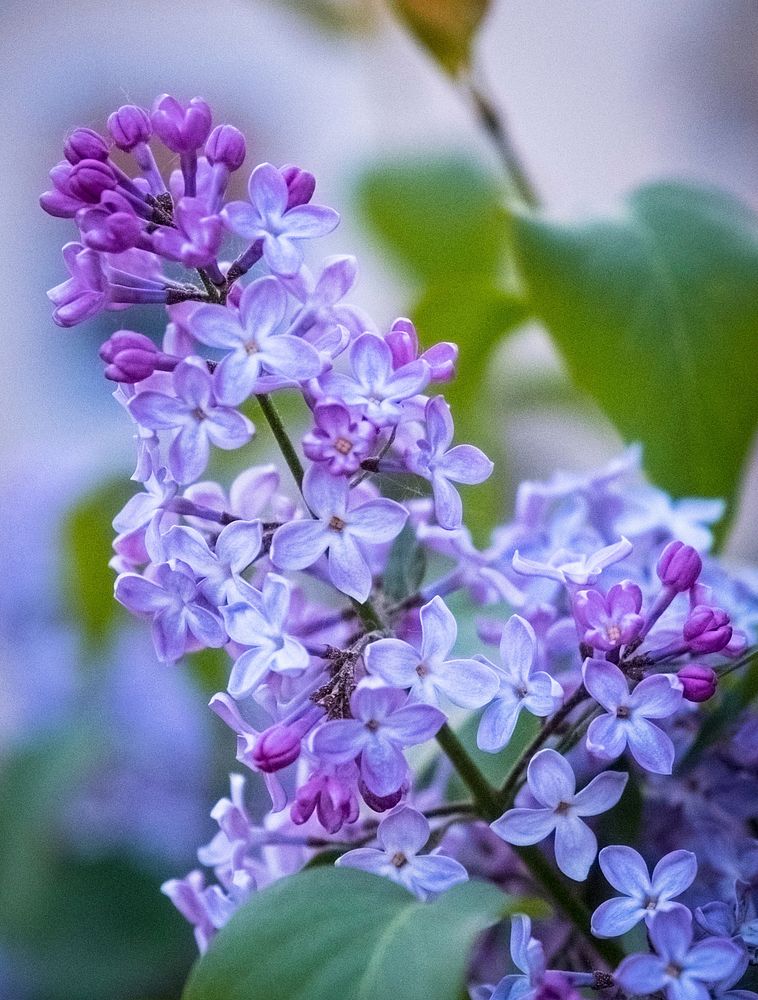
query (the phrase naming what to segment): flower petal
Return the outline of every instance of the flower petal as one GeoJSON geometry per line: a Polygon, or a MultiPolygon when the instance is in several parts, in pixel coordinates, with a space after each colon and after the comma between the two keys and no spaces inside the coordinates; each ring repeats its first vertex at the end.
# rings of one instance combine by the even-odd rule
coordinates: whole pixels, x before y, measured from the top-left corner
{"type": "Polygon", "coordinates": [[[378,839],[386,853],[390,856],[400,851],[407,856],[412,856],[418,853],[428,840],[430,833],[430,827],[426,818],[416,810],[406,806],[399,809],[388,816],[380,823],[378,831],[378,839]]]}
{"type": "Polygon", "coordinates": [[[629,749],[635,759],[644,769],[653,773],[664,774],[671,774],[675,755],[675,749],[670,737],[659,728],[645,718],[633,717],[627,727],[627,738],[629,749]]]}
{"type": "Polygon", "coordinates": [[[574,796],[574,806],[578,816],[591,816],[598,815],[608,810],[617,804],[625,788],[629,777],[627,773],[615,771],[605,771],[598,775],[583,789],[574,796]]]}
{"type": "Polygon", "coordinates": [[[494,832],[505,841],[518,846],[533,845],[543,840],[552,833],[556,825],[556,815],[554,809],[540,809],[516,808],[508,811],[499,819],[490,824],[494,832]]]}
{"type": "Polygon", "coordinates": [[[371,643],[366,649],[364,656],[367,669],[369,673],[380,677],[390,685],[400,688],[409,688],[419,679],[415,669],[419,665],[420,657],[417,651],[407,643],[395,638],[385,638],[371,643]]]}
{"type": "Polygon", "coordinates": [[[558,818],[555,833],[555,852],[556,862],[560,870],[569,877],[577,881],[584,881],[595,858],[597,851],[597,840],[592,830],[576,815],[569,814],[558,818]]]}
{"type": "Polygon", "coordinates": [[[647,866],[639,853],[631,847],[624,845],[613,845],[604,848],[600,851],[599,858],[600,867],[606,879],[612,887],[618,891],[635,898],[639,904],[651,891],[651,881],[647,866]]]}
{"type": "Polygon", "coordinates": [[[330,531],[320,520],[308,520],[293,521],[281,526],[275,531],[272,541],[270,553],[272,561],[278,568],[291,571],[303,569],[310,566],[323,554],[330,542],[330,531]]]}
{"type": "Polygon", "coordinates": [[[535,754],[527,767],[527,777],[529,788],[537,800],[543,805],[554,809],[562,802],[571,803],[575,795],[575,777],[570,764],[562,755],[551,749],[543,749],[535,754]]]}
{"type": "Polygon", "coordinates": [[[536,654],[537,642],[534,630],[530,623],[518,615],[512,615],[507,621],[503,629],[500,645],[500,656],[505,672],[512,681],[517,684],[527,678],[533,666],[536,654]]]}
{"type": "Polygon", "coordinates": [[[499,686],[499,681],[494,671],[483,663],[473,659],[460,659],[441,662],[432,671],[431,678],[434,684],[453,704],[466,709],[477,709],[491,701],[499,686]]]}
{"type": "Polygon", "coordinates": [[[593,913],[591,924],[591,931],[596,937],[605,938],[611,938],[623,935],[643,919],[645,915],[645,910],[636,899],[625,897],[610,899],[601,904],[593,913]]]}
{"type": "Polygon", "coordinates": [[[667,899],[672,899],[684,892],[693,882],[697,873],[697,858],[692,852],[685,850],[676,850],[662,857],[654,868],[652,879],[652,885],[655,896],[663,896],[667,899]]]}
{"type": "Polygon", "coordinates": [[[646,677],[635,687],[629,698],[628,704],[634,711],[635,715],[640,715],[646,718],[667,718],[674,714],[681,705],[683,688],[681,681],[674,674],[659,674],[646,677]]]}
{"type": "Polygon", "coordinates": [[[471,445],[461,444],[449,450],[437,464],[437,469],[443,473],[445,477],[459,483],[474,485],[482,483],[491,475],[495,464],[477,447],[471,445]]]}
{"type": "Polygon", "coordinates": [[[328,568],[330,580],[337,589],[362,603],[367,600],[371,592],[372,576],[370,568],[362,551],[350,534],[345,531],[333,532],[328,529],[329,533],[328,546],[328,568]]]}
{"type": "Polygon", "coordinates": [[[628,682],[620,669],[606,660],[588,659],[584,662],[582,671],[585,686],[590,695],[603,707],[610,712],[615,712],[620,705],[628,704],[629,696],[628,682]]]}

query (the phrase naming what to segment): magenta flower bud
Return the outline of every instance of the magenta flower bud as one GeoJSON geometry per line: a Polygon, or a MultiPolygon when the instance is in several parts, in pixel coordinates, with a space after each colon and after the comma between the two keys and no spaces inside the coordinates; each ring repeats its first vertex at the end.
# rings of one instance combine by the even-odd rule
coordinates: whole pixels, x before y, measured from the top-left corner
{"type": "Polygon", "coordinates": [[[81,127],[70,134],[64,145],[64,154],[69,163],[75,165],[84,160],[106,161],[109,156],[109,148],[104,138],[92,129],[81,127]]]}
{"type": "Polygon", "coordinates": [[[384,812],[393,808],[399,803],[407,789],[407,781],[397,790],[389,795],[381,796],[374,793],[366,786],[362,779],[359,779],[358,786],[361,796],[369,807],[376,812],[384,812]]]}
{"type": "Polygon", "coordinates": [[[231,172],[236,171],[243,163],[246,153],[246,144],[244,136],[235,126],[224,124],[213,129],[205,145],[205,154],[211,166],[219,162],[231,172]]]}
{"type": "Polygon", "coordinates": [[[680,541],[672,541],[664,548],[657,565],[657,573],[663,584],[675,592],[682,592],[692,588],[702,569],[702,561],[696,550],[680,541]]]}
{"type": "Polygon", "coordinates": [[[293,165],[284,165],[280,171],[285,180],[288,190],[288,198],[286,210],[309,203],[315,191],[316,181],[314,175],[293,165]]]}
{"type": "Polygon", "coordinates": [[[252,751],[252,761],[259,770],[270,773],[282,769],[295,761],[300,753],[302,736],[299,727],[280,724],[276,724],[262,732],[252,751]]]}
{"type": "Polygon", "coordinates": [[[148,112],[142,108],[134,105],[124,105],[110,115],[107,122],[108,129],[117,147],[128,152],[138,145],[148,142],[152,134],[152,125],[148,112]]]}
{"type": "Polygon", "coordinates": [[[193,152],[205,142],[211,130],[212,117],[210,108],[203,99],[196,97],[185,104],[180,103],[177,99],[169,95],[163,95],[156,99],[151,117],[154,132],[167,147],[177,153],[186,153],[193,152]]]}
{"type": "Polygon", "coordinates": [[[111,167],[104,162],[92,159],[82,159],[73,167],[68,180],[69,191],[73,196],[91,204],[97,204],[105,191],[114,189],[117,185],[117,179],[111,167]]]}
{"type": "Polygon", "coordinates": [[[714,671],[708,667],[694,663],[686,666],[678,671],[677,676],[683,686],[683,696],[685,700],[696,703],[707,701],[713,696],[717,688],[718,678],[714,671]]]}
{"type": "Polygon", "coordinates": [[[104,372],[106,378],[117,383],[131,384],[144,380],[153,374],[156,370],[171,371],[177,366],[181,358],[161,352],[147,336],[127,330],[121,330],[113,334],[100,348],[99,355],[107,365],[104,372]]]}
{"type": "Polygon", "coordinates": [[[158,353],[158,349],[152,341],[145,335],[129,330],[124,329],[115,332],[102,344],[98,352],[101,359],[107,363],[113,363],[119,353],[128,350],[140,350],[144,352],[158,353]]]}
{"type": "Polygon", "coordinates": [[[393,370],[416,360],[418,354],[418,338],[414,324],[408,318],[398,318],[393,323],[385,339],[390,348],[392,355],[393,370]]]}
{"type": "Polygon", "coordinates": [[[731,640],[733,631],[728,613],[722,609],[704,605],[699,605],[693,608],[683,626],[683,635],[691,650],[696,653],[703,654],[720,651],[726,647],[731,640]]]}

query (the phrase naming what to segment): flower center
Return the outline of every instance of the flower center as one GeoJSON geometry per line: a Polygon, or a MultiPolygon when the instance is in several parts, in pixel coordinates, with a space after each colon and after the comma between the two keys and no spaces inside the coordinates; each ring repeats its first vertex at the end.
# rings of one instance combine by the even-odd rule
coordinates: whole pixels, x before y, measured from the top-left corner
{"type": "Polygon", "coordinates": [[[673,962],[666,966],[665,974],[673,978],[678,978],[682,972],[682,968],[673,962]]]}
{"type": "Polygon", "coordinates": [[[564,801],[562,801],[555,807],[555,812],[559,815],[564,815],[568,813],[571,807],[571,804],[564,801]]]}
{"type": "Polygon", "coordinates": [[[422,661],[416,667],[416,672],[418,676],[423,678],[429,674],[429,669],[426,663],[422,661]]]}
{"type": "Polygon", "coordinates": [[[251,339],[245,343],[245,350],[248,355],[252,355],[258,352],[259,348],[255,340],[251,339]]]}
{"type": "Polygon", "coordinates": [[[329,524],[329,528],[334,531],[340,532],[344,529],[345,525],[345,521],[339,517],[334,514],[330,519],[329,524]]]}
{"type": "Polygon", "coordinates": [[[366,727],[369,731],[374,732],[378,731],[379,725],[378,721],[374,719],[371,719],[366,722],[366,727]]]}
{"type": "Polygon", "coordinates": [[[622,719],[627,719],[630,715],[630,711],[628,707],[622,705],[617,708],[616,713],[617,718],[622,719]]]}
{"type": "Polygon", "coordinates": [[[207,415],[201,407],[196,407],[192,413],[193,417],[199,422],[206,419],[207,415]]]}
{"type": "Polygon", "coordinates": [[[649,911],[654,911],[656,908],[658,900],[656,897],[648,896],[645,903],[645,908],[649,911]]]}
{"type": "Polygon", "coordinates": [[[334,444],[335,450],[343,455],[347,455],[351,451],[352,443],[345,438],[339,437],[334,444]]]}
{"type": "Polygon", "coordinates": [[[617,624],[609,624],[606,629],[606,634],[609,642],[616,644],[619,642],[621,635],[621,630],[617,624]]]}
{"type": "Polygon", "coordinates": [[[407,859],[403,852],[399,851],[392,856],[391,860],[391,864],[398,869],[402,868],[403,866],[407,864],[407,859]]]}

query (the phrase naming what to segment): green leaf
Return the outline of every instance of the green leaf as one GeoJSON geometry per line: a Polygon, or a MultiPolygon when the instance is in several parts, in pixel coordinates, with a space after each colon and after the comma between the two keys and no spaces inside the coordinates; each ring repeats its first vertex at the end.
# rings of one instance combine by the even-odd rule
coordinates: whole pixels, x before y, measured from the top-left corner
{"type": "Polygon", "coordinates": [[[507,236],[499,183],[468,156],[459,154],[434,159],[422,158],[386,163],[368,170],[360,180],[357,193],[359,207],[367,221],[392,253],[420,278],[446,281],[495,275],[501,262],[507,236]]]}
{"type": "Polygon", "coordinates": [[[529,902],[505,895],[491,884],[472,881],[454,887],[434,903],[422,903],[395,882],[353,869],[315,868],[282,880],[257,894],[230,921],[194,969],[183,996],[184,1000],[412,1000],[425,996],[437,1000],[459,1000],[472,947],[479,934],[511,912],[530,910],[529,902]]]}
{"type": "Polygon", "coordinates": [[[654,480],[674,494],[734,497],[741,469],[756,426],[755,386],[758,375],[758,309],[758,219],[748,207],[724,192],[673,183],[659,183],[634,192],[618,217],[567,225],[520,213],[512,218],[514,250],[529,291],[532,309],[553,335],[566,360],[575,383],[599,403],[629,440],[643,440],[647,467],[654,480]]]}
{"type": "Polygon", "coordinates": [[[423,580],[426,567],[426,558],[424,549],[417,543],[415,532],[412,528],[406,525],[395,540],[383,577],[383,592],[391,602],[399,602],[416,593],[423,580]]]}
{"type": "Polygon", "coordinates": [[[67,598],[71,613],[79,624],[86,642],[92,651],[102,651],[111,635],[121,610],[113,597],[114,573],[108,565],[112,552],[113,531],[112,520],[134,490],[133,484],[120,477],[109,481],[88,494],[74,506],[65,519],[62,527],[63,563],[65,574],[65,585],[61,588],[67,598]]]}
{"type": "Polygon", "coordinates": [[[489,7],[489,0],[393,0],[393,6],[401,19],[417,39],[439,63],[446,72],[455,75],[471,66],[471,48],[477,30],[489,7]]]}
{"type": "MultiPolygon", "coordinates": [[[[540,727],[539,719],[523,710],[519,716],[515,729],[506,747],[494,754],[480,750],[477,746],[476,737],[482,712],[478,712],[468,717],[461,727],[457,731],[457,735],[473,760],[490,785],[497,787],[501,786],[524,749],[536,735],[540,727]]],[[[466,790],[458,776],[453,775],[448,792],[451,799],[457,799],[466,794],[466,790]]]]}

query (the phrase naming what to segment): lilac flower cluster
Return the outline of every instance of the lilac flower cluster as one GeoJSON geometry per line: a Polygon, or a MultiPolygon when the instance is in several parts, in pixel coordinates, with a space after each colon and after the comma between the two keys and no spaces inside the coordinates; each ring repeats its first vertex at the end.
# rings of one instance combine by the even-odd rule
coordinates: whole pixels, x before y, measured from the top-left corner
{"type": "MultiPolygon", "coordinates": [[[[337,226],[336,211],[312,204],[315,179],[299,167],[260,164],[250,173],[247,201],[225,201],[229,178],[245,162],[245,137],[229,124],[214,127],[206,102],[162,96],[151,110],[123,106],[108,119],[109,139],[89,129],[74,130],[42,203],[47,212],[76,220],[82,241],[63,248],[71,278],[50,292],[58,324],[69,327],[103,310],[150,302],[167,308],[167,328],[160,347],[138,331],[119,330],[100,348],[106,374],[136,428],[138,492],[114,519],[115,596],[126,608],[150,622],[157,659],[171,663],[202,648],[224,648],[230,660],[227,688],[210,705],[236,736],[238,761],[264,780],[271,802],[262,821],[254,820],[244,800],[242,776],[212,811],[220,832],[197,856],[216,881],[197,870],[163,888],[194,927],[201,952],[252,891],[300,868],[323,847],[341,845],[339,866],[358,867],[392,879],[426,900],[478,871],[476,843],[526,869],[538,893],[546,888],[528,862],[530,848],[569,879],[584,883],[599,851],[593,818],[612,811],[632,782],[647,802],[654,798],[697,733],[698,709],[756,639],[758,593],[749,580],[705,556],[721,506],[711,501],[673,501],[643,480],[634,448],[597,475],[521,484],[514,520],[498,527],[483,551],[472,543],[456,485],[483,483],[493,465],[476,446],[455,444],[450,407],[431,387],[454,376],[457,349],[447,342],[422,351],[412,322],[401,318],[383,332],[360,309],[343,301],[358,277],[353,257],[330,257],[313,276],[303,259],[307,243],[337,226]],[[287,466],[249,465],[226,488],[203,477],[216,449],[239,450],[257,433],[251,419],[267,421],[287,466]],[[458,709],[479,712],[476,741],[486,754],[513,748],[513,761],[499,788],[488,785],[451,727],[458,709]],[[407,753],[435,738],[472,793],[472,801],[447,803],[448,769],[417,783],[407,753]],[[498,653],[460,653],[453,600],[480,610],[478,638],[498,653]],[[284,393],[299,400],[308,420],[298,450],[273,401],[284,393]],[[427,565],[428,569],[399,596],[390,584],[394,566],[427,565]],[[159,142],[179,157],[179,168],[164,182],[152,151],[159,142]],[[516,728],[531,716],[543,720],[531,737],[514,747],[516,728]],[[165,262],[187,269],[182,281],[166,277],[165,262]],[[472,838],[456,851],[455,832],[465,824],[472,838]]],[[[576,987],[615,985],[628,996],[662,990],[670,1000],[695,1000],[729,994],[756,947],[742,917],[729,921],[719,908],[732,906],[725,892],[696,913],[676,899],[695,879],[699,853],[679,848],[658,856],[653,875],[633,848],[610,844],[600,852],[600,869],[620,896],[602,903],[582,933],[603,942],[645,921],[652,950],[624,958],[614,974],[587,972],[594,954],[557,947],[570,971],[546,970],[546,952],[523,917],[512,922],[512,959],[520,974],[474,990],[477,997],[575,996],[576,987]]]]}

